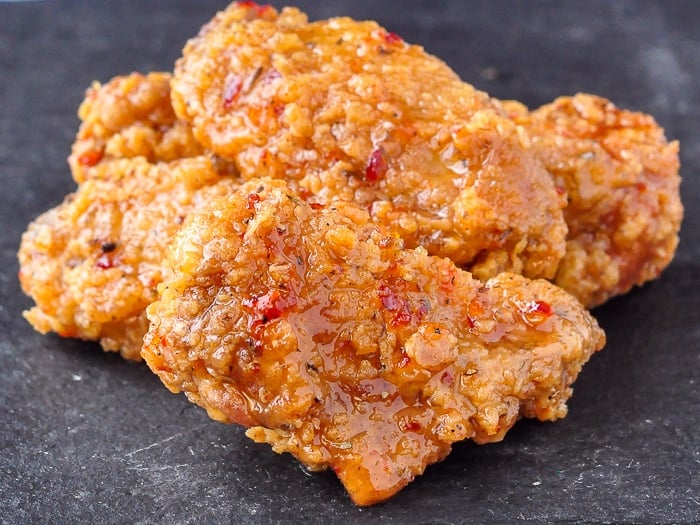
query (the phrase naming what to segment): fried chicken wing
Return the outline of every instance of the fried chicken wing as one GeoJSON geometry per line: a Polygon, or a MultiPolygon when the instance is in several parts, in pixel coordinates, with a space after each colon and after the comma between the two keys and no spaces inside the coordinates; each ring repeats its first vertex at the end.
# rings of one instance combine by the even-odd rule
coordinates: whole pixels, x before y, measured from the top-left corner
{"type": "Polygon", "coordinates": [[[650,115],[619,109],[606,99],[590,95],[580,94],[573,97],[563,97],[532,112],[519,103],[511,101],[504,103],[512,118],[528,130],[534,148],[559,187],[566,191],[569,202],[563,213],[569,229],[565,255],[559,266],[554,282],[576,296],[589,307],[601,304],[611,297],[628,292],[632,287],[657,277],[670,262],[676,250],[683,211],[679,192],[680,180],[677,142],[667,142],[663,131],[650,115]]]}
{"type": "Polygon", "coordinates": [[[117,76],[104,85],[96,82],[88,89],[78,111],[81,125],[68,160],[75,182],[81,183],[90,177],[91,168],[103,160],[142,157],[153,163],[171,161],[204,154],[204,149],[194,138],[190,126],[175,116],[170,100],[170,73],[150,73],[146,75],[134,73],[126,76],[117,76]]]}
{"type": "Polygon", "coordinates": [[[450,260],[428,255],[423,248],[403,249],[401,239],[383,225],[372,224],[368,212],[352,203],[339,201],[326,206],[306,203],[281,180],[251,180],[237,191],[190,217],[171,245],[169,277],[160,286],[161,297],[147,309],[151,326],[144,343],[143,357],[172,392],[184,391],[190,400],[203,406],[214,419],[247,426],[249,438],[271,444],[276,452],[290,452],[311,469],[332,468],[357,504],[369,505],[391,497],[431,463],[445,458],[454,442],[471,438],[480,443],[499,441],[520,416],[551,420],[564,416],[573,381],[590,355],[604,344],[604,335],[588,312],[570,295],[548,282],[505,273],[484,283],[454,265],[450,260]]]}
{"type": "Polygon", "coordinates": [[[91,178],[86,181],[60,205],[44,214],[31,224],[23,236],[19,252],[20,269],[19,278],[23,289],[37,304],[25,313],[27,320],[40,332],[54,331],[62,336],[100,341],[105,350],[119,350],[125,358],[139,360],[143,336],[148,328],[144,308],[157,297],[156,287],[163,277],[162,262],[169,240],[179,228],[188,212],[201,206],[216,196],[226,195],[238,185],[237,177],[220,175],[208,157],[196,157],[165,163],[152,164],[141,158],[112,160],[92,167],[91,178]]]}
{"type": "Polygon", "coordinates": [[[398,232],[408,247],[423,246],[431,253],[452,258],[457,264],[465,264],[479,277],[486,278],[508,269],[531,277],[553,277],[564,251],[566,230],[561,210],[564,203],[539,160],[532,154],[528,137],[495,106],[487,95],[462,82],[446,64],[372,22],[359,22],[345,17],[309,23],[305,14],[294,8],[278,11],[242,1],[217,14],[187,46],[173,73],[172,102],[178,116],[192,124],[197,141],[224,158],[234,160],[243,178],[266,176],[285,179],[308,200],[326,204],[337,199],[351,200],[370,211],[373,220],[398,232]]]}

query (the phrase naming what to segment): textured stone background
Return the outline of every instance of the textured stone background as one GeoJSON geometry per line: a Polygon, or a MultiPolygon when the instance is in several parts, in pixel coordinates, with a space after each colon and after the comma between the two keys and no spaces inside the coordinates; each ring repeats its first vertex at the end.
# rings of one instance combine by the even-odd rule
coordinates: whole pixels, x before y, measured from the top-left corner
{"type": "Polygon", "coordinates": [[[610,339],[606,349],[594,357],[577,382],[568,418],[555,424],[520,422],[503,443],[480,447],[466,442],[387,504],[365,509],[354,508],[332,474],[306,474],[293,459],[247,441],[241,429],[217,424],[181,396],[170,395],[145,368],[102,353],[96,345],[35,334],[19,314],[31,303],[18,289],[16,251],[25,224],[74,188],[65,160],[77,126],[76,109],[89,82],[133,71],[170,70],[184,43],[225,1],[53,1],[0,4],[0,522],[5,523],[425,523],[511,523],[515,521],[683,523],[700,521],[700,277],[700,137],[697,129],[700,118],[700,30],[700,2],[605,1],[577,2],[533,1],[360,1],[299,2],[315,18],[342,15],[374,19],[447,61],[464,79],[500,98],[517,98],[533,106],[579,91],[599,93],[621,106],[653,113],[671,138],[681,140],[686,215],[678,257],[660,280],[595,310],[610,339]]]}

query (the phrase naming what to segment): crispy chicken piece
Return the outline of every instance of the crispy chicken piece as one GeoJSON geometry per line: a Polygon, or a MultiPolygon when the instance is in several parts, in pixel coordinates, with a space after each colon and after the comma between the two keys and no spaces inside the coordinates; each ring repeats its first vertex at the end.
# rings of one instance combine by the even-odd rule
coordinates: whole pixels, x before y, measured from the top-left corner
{"type": "Polygon", "coordinates": [[[88,91],[79,111],[82,122],[69,162],[79,187],[62,204],[39,217],[23,236],[19,253],[21,286],[37,305],[24,314],[34,328],[43,333],[53,331],[65,337],[99,340],[106,350],[119,351],[128,359],[139,360],[142,338],[148,328],[144,308],[157,297],[156,287],[163,277],[161,262],[170,240],[188,213],[214,197],[233,191],[239,183],[233,166],[210,154],[194,141],[190,126],[177,119],[170,104],[169,75],[164,73],[134,74],[116,78],[104,85],[95,84],[88,91]]]}
{"type": "Polygon", "coordinates": [[[69,163],[75,181],[81,183],[90,177],[91,168],[102,160],[141,157],[151,162],[167,162],[203,154],[205,149],[194,139],[190,125],[176,118],[170,100],[170,73],[150,73],[146,75],[134,73],[126,76],[117,76],[104,85],[96,82],[89,88],[78,112],[81,124],[69,158],[69,163]]]}
{"type": "Polygon", "coordinates": [[[210,157],[197,157],[165,163],[151,164],[141,157],[130,159],[116,159],[101,162],[91,168],[90,177],[60,205],[44,214],[31,224],[23,236],[19,252],[20,269],[19,278],[23,289],[37,304],[24,314],[35,329],[43,333],[53,331],[62,336],[100,341],[105,350],[119,351],[128,359],[139,360],[143,336],[148,325],[144,310],[157,296],[156,287],[163,277],[162,260],[169,241],[190,211],[202,206],[214,197],[228,194],[239,185],[237,177],[220,175],[210,157]]]}
{"type": "Polygon", "coordinates": [[[657,277],[670,262],[676,250],[683,211],[679,193],[680,179],[677,141],[667,143],[663,131],[650,115],[619,109],[605,99],[591,95],[580,94],[573,97],[563,97],[532,112],[519,103],[511,101],[504,103],[512,118],[528,130],[533,146],[558,185],[566,191],[569,202],[564,214],[569,230],[566,253],[559,266],[554,282],[574,295],[589,307],[601,304],[611,297],[628,292],[632,287],[657,277]]]}
{"type": "Polygon", "coordinates": [[[381,225],[373,225],[367,212],[351,203],[336,202],[326,207],[306,203],[281,180],[251,180],[238,191],[190,217],[172,243],[168,258],[172,271],[159,289],[162,297],[146,309],[152,325],[144,341],[143,357],[172,392],[184,391],[190,400],[203,406],[215,420],[247,426],[249,438],[271,444],[276,452],[289,452],[314,471],[331,467],[358,505],[369,505],[389,498],[432,463],[445,458],[454,442],[470,438],[481,444],[500,440],[521,415],[550,421],[564,416],[573,381],[590,355],[604,344],[604,335],[588,312],[570,295],[548,282],[504,273],[484,284],[446,259],[428,255],[424,249],[403,249],[401,240],[381,225]]]}
{"type": "Polygon", "coordinates": [[[336,199],[351,200],[368,209],[374,221],[397,231],[408,247],[423,246],[431,253],[449,257],[485,279],[507,269],[532,277],[553,277],[565,248],[566,229],[561,212],[564,202],[538,159],[532,153],[527,135],[510,121],[485,94],[465,83],[443,62],[374,23],[339,18],[309,23],[305,14],[292,7],[278,13],[273,7],[236,2],[215,16],[186,46],[172,78],[172,100],[177,116],[192,123],[197,141],[223,157],[234,161],[244,179],[266,175],[287,180],[305,199],[326,204],[336,199]]]}

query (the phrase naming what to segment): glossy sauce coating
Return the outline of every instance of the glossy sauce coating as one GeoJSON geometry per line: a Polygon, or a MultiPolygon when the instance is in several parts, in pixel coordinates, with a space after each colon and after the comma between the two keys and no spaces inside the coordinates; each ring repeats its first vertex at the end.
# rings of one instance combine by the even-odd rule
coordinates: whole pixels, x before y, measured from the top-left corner
{"type": "Polygon", "coordinates": [[[252,440],[270,443],[276,452],[290,452],[311,469],[332,468],[357,504],[372,504],[392,496],[430,464],[447,456],[453,442],[470,438],[482,443],[500,440],[521,415],[550,421],[564,416],[572,382],[589,356],[604,344],[604,336],[594,320],[576,300],[550,283],[505,273],[483,284],[446,259],[428,256],[424,249],[404,250],[400,238],[369,221],[369,214],[352,203],[338,202],[322,207],[306,204],[282,180],[252,180],[234,194],[191,216],[172,244],[169,256],[171,275],[160,287],[161,297],[147,309],[151,325],[142,354],[150,367],[172,391],[183,391],[217,420],[245,425],[252,440]]]}
{"type": "Polygon", "coordinates": [[[396,231],[408,247],[424,246],[430,253],[449,257],[485,279],[507,269],[531,277],[552,277],[564,252],[565,225],[560,211],[564,203],[541,164],[531,151],[528,137],[497,109],[488,96],[462,81],[445,63],[372,22],[340,18],[311,22],[297,9],[262,8],[237,2],[215,16],[186,47],[175,69],[172,84],[173,105],[179,117],[191,123],[197,140],[222,157],[234,161],[243,178],[266,176],[286,179],[306,200],[326,204],[337,199],[349,200],[368,210],[375,222],[396,231]]]}

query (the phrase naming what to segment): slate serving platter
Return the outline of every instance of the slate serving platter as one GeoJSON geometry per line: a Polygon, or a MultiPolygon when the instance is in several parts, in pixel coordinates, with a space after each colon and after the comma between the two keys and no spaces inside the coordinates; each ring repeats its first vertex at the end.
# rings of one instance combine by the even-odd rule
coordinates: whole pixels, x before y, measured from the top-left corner
{"type": "Polygon", "coordinates": [[[240,428],[212,422],[202,410],[167,392],[147,368],[101,352],[98,345],[36,334],[20,315],[31,303],[18,289],[16,253],[20,235],[29,221],[74,189],[65,160],[78,124],[76,109],[89,82],[135,71],[170,70],[186,39],[227,2],[211,0],[50,1],[0,3],[0,523],[457,523],[570,522],[691,523],[700,521],[700,188],[697,172],[700,168],[700,89],[700,2],[605,1],[577,2],[533,1],[299,1],[312,19],[341,15],[374,20],[444,59],[466,80],[500,98],[517,98],[532,107],[578,91],[598,93],[624,107],[653,113],[671,139],[680,139],[685,217],[678,255],[661,279],[594,310],[609,337],[607,347],[590,361],[577,382],[568,417],[554,424],[520,421],[502,443],[485,446],[460,443],[446,461],[435,465],[391,501],[371,508],[355,508],[332,473],[308,475],[291,456],[276,456],[268,447],[251,443],[240,428]]]}

